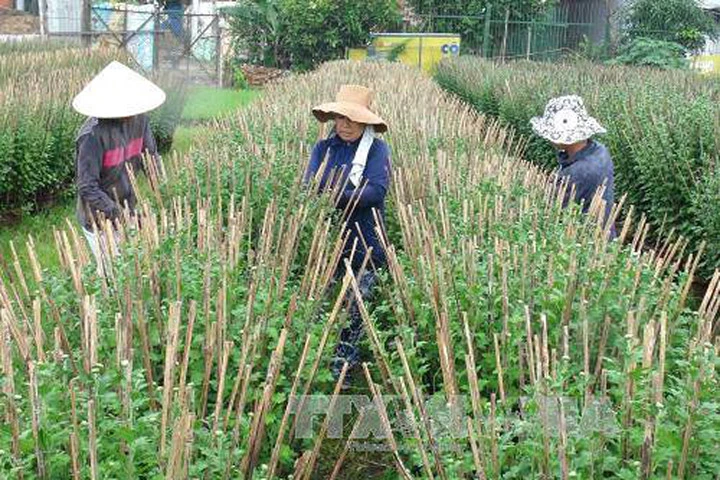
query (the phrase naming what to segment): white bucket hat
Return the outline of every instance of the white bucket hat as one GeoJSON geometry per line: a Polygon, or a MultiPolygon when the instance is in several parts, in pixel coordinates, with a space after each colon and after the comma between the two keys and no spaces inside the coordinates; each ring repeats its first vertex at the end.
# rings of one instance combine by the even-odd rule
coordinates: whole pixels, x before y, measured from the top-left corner
{"type": "Polygon", "coordinates": [[[94,77],[74,99],[72,103],[73,108],[80,113],[89,117],[106,118],[121,118],[135,116],[155,109],[164,103],[166,97],[165,92],[152,82],[133,70],[119,62],[113,61],[94,77]]]}
{"type": "Polygon", "coordinates": [[[594,135],[606,133],[605,129],[600,125],[598,121],[589,115],[584,105],[582,98],[576,95],[557,97],[549,101],[542,117],[535,117],[530,120],[534,133],[556,144],[571,145],[589,139],[594,135]]]}

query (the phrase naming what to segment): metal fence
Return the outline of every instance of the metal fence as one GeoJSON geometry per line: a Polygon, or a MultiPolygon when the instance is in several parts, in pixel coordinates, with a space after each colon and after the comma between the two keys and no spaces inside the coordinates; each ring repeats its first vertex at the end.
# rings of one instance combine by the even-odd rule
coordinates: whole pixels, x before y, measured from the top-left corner
{"type": "Polygon", "coordinates": [[[222,34],[225,19],[217,12],[188,13],[181,9],[167,9],[149,5],[131,5],[115,6],[108,4],[91,6],[89,22],[83,22],[81,11],[56,12],[49,9],[46,19],[48,37],[75,38],[88,44],[120,48],[126,50],[134,66],[148,72],[171,72],[184,75],[192,83],[220,83],[222,76],[223,55],[226,43],[222,34]]]}
{"type": "Polygon", "coordinates": [[[569,51],[578,49],[584,40],[599,42],[609,33],[610,19],[602,4],[595,1],[561,3],[541,15],[515,16],[509,9],[494,7],[490,4],[474,14],[468,14],[467,10],[462,6],[418,14],[421,22],[417,28],[424,32],[456,33],[462,35],[462,52],[479,55],[491,58],[524,58],[540,60],[553,59],[569,51]]]}

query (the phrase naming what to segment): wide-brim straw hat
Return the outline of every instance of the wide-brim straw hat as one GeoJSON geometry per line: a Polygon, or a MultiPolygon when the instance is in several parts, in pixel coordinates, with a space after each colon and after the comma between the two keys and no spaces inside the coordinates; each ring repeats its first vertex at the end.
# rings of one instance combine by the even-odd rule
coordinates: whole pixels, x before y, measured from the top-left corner
{"type": "Polygon", "coordinates": [[[372,104],[374,93],[371,89],[357,85],[342,85],[334,102],[326,103],[314,107],[312,111],[315,117],[321,122],[326,122],[333,119],[335,115],[341,115],[346,117],[354,122],[374,126],[376,132],[381,133],[387,131],[388,127],[385,121],[379,116],[369,109],[372,104]]]}
{"type": "Polygon", "coordinates": [[[100,118],[121,118],[130,117],[151,111],[163,104],[166,98],[165,92],[152,82],[130,68],[117,61],[113,61],[94,77],[74,99],[72,105],[75,110],[86,116],[100,118]]]}
{"type": "Polygon", "coordinates": [[[565,145],[571,145],[588,139],[597,134],[607,133],[597,120],[589,115],[584,105],[582,98],[576,95],[557,97],[549,101],[542,117],[535,117],[530,120],[534,133],[556,144],[565,145]]]}

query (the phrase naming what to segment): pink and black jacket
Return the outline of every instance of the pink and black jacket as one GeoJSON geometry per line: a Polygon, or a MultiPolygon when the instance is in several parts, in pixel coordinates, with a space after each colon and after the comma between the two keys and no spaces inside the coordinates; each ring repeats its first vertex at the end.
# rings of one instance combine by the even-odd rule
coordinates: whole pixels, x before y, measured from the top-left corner
{"type": "Polygon", "coordinates": [[[125,164],[130,162],[135,172],[142,170],[142,156],[145,152],[155,157],[157,153],[156,143],[150,129],[148,117],[143,114],[126,119],[105,119],[89,118],[80,129],[76,141],[76,182],[78,197],[76,214],[81,224],[86,230],[92,230],[92,221],[102,218],[115,219],[120,215],[123,207],[127,204],[131,211],[135,209],[136,199],[125,164]]]}

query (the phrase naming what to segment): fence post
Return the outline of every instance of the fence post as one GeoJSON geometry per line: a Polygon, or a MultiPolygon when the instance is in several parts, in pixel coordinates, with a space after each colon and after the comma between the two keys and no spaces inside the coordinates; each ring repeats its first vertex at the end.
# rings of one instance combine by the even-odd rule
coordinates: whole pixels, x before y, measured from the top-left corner
{"type": "Polygon", "coordinates": [[[510,11],[509,7],[506,7],[505,14],[504,26],[504,30],[501,50],[501,54],[500,56],[503,63],[506,61],[507,48],[507,44],[509,31],[509,21],[510,11]]]}
{"type": "Polygon", "coordinates": [[[152,41],[153,43],[153,71],[157,72],[160,71],[159,58],[160,60],[159,51],[160,34],[161,18],[161,11],[159,6],[154,9],[153,14],[154,18],[153,37],[152,41]]]}
{"type": "Polygon", "coordinates": [[[221,19],[221,15],[216,6],[215,12],[216,30],[217,34],[216,45],[216,52],[215,56],[216,60],[217,87],[222,88],[223,84],[225,69],[225,62],[223,44],[223,32],[221,19]]]}
{"type": "Polygon", "coordinates": [[[492,4],[488,3],[486,7],[485,19],[484,24],[484,30],[482,50],[482,56],[487,59],[489,56],[490,30],[492,11],[492,4]]]}
{"type": "Polygon", "coordinates": [[[41,37],[45,37],[47,34],[47,19],[46,17],[47,13],[46,11],[47,5],[45,0],[39,0],[38,3],[40,30],[41,37]]]}
{"type": "Polygon", "coordinates": [[[533,33],[534,19],[533,19],[528,27],[527,43],[526,50],[526,60],[530,60],[532,52],[532,41],[533,33]]]}
{"type": "Polygon", "coordinates": [[[85,47],[90,47],[92,44],[92,36],[91,7],[91,0],[83,0],[82,3],[81,28],[81,34],[82,42],[85,47]]]}

